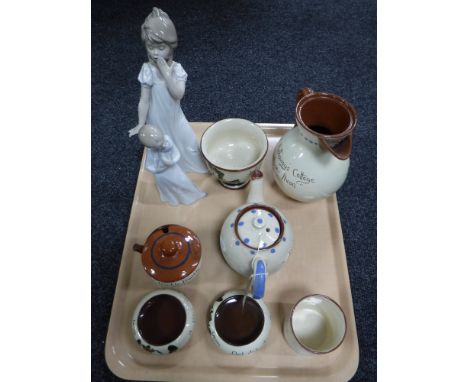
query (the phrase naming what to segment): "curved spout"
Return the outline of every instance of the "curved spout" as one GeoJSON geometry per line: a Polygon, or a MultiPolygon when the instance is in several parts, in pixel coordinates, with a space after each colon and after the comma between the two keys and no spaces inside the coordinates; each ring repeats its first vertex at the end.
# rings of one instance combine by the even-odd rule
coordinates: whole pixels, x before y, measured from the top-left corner
{"type": "Polygon", "coordinates": [[[248,203],[262,203],[264,202],[263,191],[263,173],[259,170],[255,170],[251,175],[250,189],[247,200],[248,203]]]}

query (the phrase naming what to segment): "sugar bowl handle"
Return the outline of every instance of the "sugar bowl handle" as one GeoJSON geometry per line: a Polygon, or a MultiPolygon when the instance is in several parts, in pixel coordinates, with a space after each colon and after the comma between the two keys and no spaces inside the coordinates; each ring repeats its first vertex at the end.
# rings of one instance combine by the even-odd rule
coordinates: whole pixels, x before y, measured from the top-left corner
{"type": "Polygon", "coordinates": [[[144,246],[139,244],[134,244],[133,246],[133,250],[140,253],[143,253],[144,246]]]}

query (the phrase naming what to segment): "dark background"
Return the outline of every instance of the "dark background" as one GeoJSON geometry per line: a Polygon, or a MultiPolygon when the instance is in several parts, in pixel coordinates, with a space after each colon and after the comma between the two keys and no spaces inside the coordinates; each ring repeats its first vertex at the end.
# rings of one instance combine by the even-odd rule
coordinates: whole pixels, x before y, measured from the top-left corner
{"type": "Polygon", "coordinates": [[[358,125],[355,131],[350,171],[346,182],[338,193],[338,197],[356,318],[360,349],[360,364],[353,381],[376,381],[376,5],[374,1],[333,0],[287,1],[220,0],[214,1],[92,1],[92,381],[120,381],[107,368],[104,357],[105,339],[133,195],[143,148],[136,139],[128,139],[126,131],[136,125],[140,86],[136,78],[146,55],[140,36],[140,26],[153,7],[157,6],[167,12],[177,27],[179,46],[175,53],[175,60],[181,63],[188,74],[187,88],[182,107],[189,121],[214,121],[229,117],[239,117],[258,122],[294,123],[295,93],[303,86],[340,95],[354,105],[358,114],[358,125]]]}

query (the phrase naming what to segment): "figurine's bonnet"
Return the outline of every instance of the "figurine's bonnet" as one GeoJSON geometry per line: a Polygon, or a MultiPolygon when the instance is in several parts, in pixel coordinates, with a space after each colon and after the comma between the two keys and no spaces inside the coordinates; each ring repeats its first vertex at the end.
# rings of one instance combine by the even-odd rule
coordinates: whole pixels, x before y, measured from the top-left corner
{"type": "Polygon", "coordinates": [[[148,41],[163,42],[167,43],[169,45],[174,49],[176,48],[178,39],[176,30],[174,25],[172,21],[166,13],[160,9],[156,7],[154,7],[151,13],[147,17],[141,27],[141,37],[144,42],[148,41]]]}

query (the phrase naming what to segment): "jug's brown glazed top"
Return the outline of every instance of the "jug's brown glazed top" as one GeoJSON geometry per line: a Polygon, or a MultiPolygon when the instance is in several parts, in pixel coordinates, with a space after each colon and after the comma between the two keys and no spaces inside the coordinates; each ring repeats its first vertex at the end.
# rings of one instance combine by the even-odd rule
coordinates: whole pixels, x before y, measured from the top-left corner
{"type": "Polygon", "coordinates": [[[199,239],[195,233],[189,229],[180,225],[170,224],[159,227],[149,235],[143,247],[135,244],[134,249],[142,253],[142,263],[145,270],[152,278],[162,282],[175,282],[184,279],[194,272],[199,264],[201,257],[201,244],[199,239]]]}
{"type": "Polygon", "coordinates": [[[352,148],[352,135],[357,123],[357,116],[354,107],[341,97],[330,93],[316,92],[309,88],[303,88],[298,93],[296,97],[296,120],[298,124],[318,138],[324,147],[328,150],[336,157],[342,160],[346,159],[350,156],[352,148]]]}

